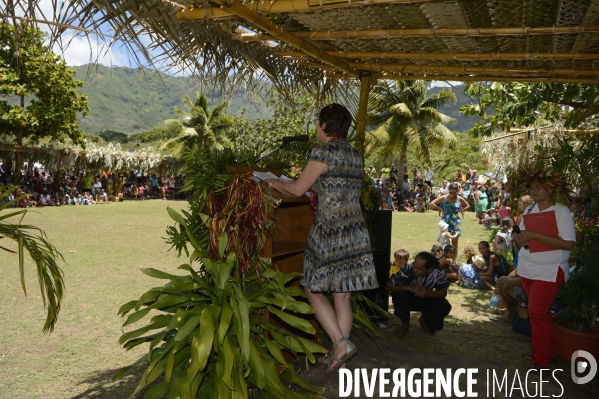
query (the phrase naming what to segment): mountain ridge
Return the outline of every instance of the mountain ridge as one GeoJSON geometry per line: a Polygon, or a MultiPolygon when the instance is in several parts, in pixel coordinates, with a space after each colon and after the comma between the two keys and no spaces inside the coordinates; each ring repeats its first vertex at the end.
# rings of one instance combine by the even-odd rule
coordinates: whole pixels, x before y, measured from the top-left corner
{"type": "MultiPolygon", "coordinates": [[[[242,116],[249,119],[269,118],[273,115],[263,100],[250,89],[236,88],[229,96],[221,96],[217,93],[213,94],[206,86],[202,86],[192,77],[171,76],[159,71],[124,67],[109,67],[101,65],[85,65],[71,68],[76,70],[75,78],[83,81],[85,85],[77,91],[88,95],[90,111],[87,116],[79,118],[81,130],[86,134],[93,134],[105,130],[123,132],[129,135],[148,130],[168,119],[173,119],[178,117],[174,110],[176,106],[183,107],[182,102],[184,95],[190,95],[193,99],[194,91],[203,91],[208,95],[210,107],[220,103],[225,99],[231,102],[226,112],[235,116],[242,116]]],[[[442,108],[440,111],[456,119],[456,124],[449,127],[456,131],[468,131],[478,119],[466,117],[459,112],[459,106],[470,102],[470,98],[464,94],[462,85],[448,87],[456,93],[457,103],[453,106],[442,108]]],[[[436,86],[430,89],[429,94],[434,94],[447,87],[436,86]]]]}

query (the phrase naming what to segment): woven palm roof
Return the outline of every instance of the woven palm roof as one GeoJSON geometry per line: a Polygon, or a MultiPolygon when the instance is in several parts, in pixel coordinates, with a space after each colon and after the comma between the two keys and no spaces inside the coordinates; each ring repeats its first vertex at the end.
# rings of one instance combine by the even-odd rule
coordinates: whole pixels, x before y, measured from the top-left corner
{"type": "Polygon", "coordinates": [[[599,0],[372,0],[368,1],[334,0],[297,0],[255,1],[242,3],[250,13],[240,13],[230,0],[217,0],[201,4],[179,3],[187,7],[176,14],[181,23],[207,26],[234,21],[234,25],[248,27],[252,33],[231,32],[234,39],[247,45],[259,43],[269,47],[276,56],[301,67],[320,68],[350,76],[370,71],[384,77],[467,80],[526,80],[599,83],[599,0]],[[281,31],[299,39],[301,45],[314,47],[319,52],[299,50],[297,44],[279,36],[281,31]],[[252,14],[264,17],[276,25],[276,32],[253,18],[252,14]],[[322,59],[323,53],[334,57],[333,63],[322,59]],[[346,64],[350,68],[340,68],[336,60],[346,64]]]}
{"type": "MultiPolygon", "coordinates": [[[[222,80],[234,78],[257,81],[256,77],[267,77],[276,85],[290,87],[297,83],[321,85],[325,77],[349,78],[372,74],[378,77],[411,79],[524,81],[599,83],[599,0],[273,0],[269,1],[209,0],[71,0],[68,4],[69,12],[62,11],[63,32],[69,24],[97,32],[102,24],[109,24],[115,29],[111,39],[119,39],[151,61],[162,59],[169,63],[193,68],[198,75],[210,75],[222,80]]],[[[17,3],[30,3],[24,0],[11,0],[17,3]]]]}

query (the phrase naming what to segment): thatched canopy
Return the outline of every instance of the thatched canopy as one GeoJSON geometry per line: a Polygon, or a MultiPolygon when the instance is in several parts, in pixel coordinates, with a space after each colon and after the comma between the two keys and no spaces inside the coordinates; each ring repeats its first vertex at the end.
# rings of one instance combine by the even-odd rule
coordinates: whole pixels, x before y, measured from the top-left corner
{"type": "MultiPolygon", "coordinates": [[[[171,64],[190,67],[199,75],[212,75],[223,81],[234,76],[251,81],[267,76],[277,86],[291,88],[297,83],[320,86],[326,77],[343,78],[358,77],[370,73],[376,76],[409,79],[531,81],[599,83],[599,0],[288,0],[254,1],[216,0],[207,1],[165,0],[70,0],[62,10],[57,6],[55,19],[63,25],[54,25],[55,33],[60,33],[70,25],[98,32],[101,24],[113,26],[109,40],[120,39],[128,46],[153,61],[161,59],[171,64]]],[[[53,19],[33,7],[21,14],[36,20],[53,19]]],[[[12,4],[32,4],[24,0],[9,0],[1,15],[8,22],[12,4]]]]}

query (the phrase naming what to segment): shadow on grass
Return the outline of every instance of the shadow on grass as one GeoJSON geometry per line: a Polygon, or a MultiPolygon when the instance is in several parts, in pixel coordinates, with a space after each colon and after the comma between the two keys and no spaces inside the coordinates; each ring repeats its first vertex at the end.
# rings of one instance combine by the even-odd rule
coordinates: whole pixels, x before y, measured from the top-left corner
{"type": "MultiPolygon", "coordinates": [[[[118,369],[105,370],[97,372],[88,378],[78,382],[78,385],[88,385],[89,387],[83,392],[75,396],[72,396],[71,399],[95,398],[110,399],[125,399],[130,397],[135,390],[144,371],[146,366],[141,365],[131,369],[120,380],[113,382],[112,379],[118,369]]],[[[132,398],[142,398],[147,391],[156,384],[161,382],[160,378],[150,384],[132,398]]]]}
{"type": "Polygon", "coordinates": [[[490,290],[471,290],[459,287],[457,289],[461,290],[459,295],[462,295],[464,299],[464,303],[461,304],[461,307],[467,308],[470,312],[477,312],[488,313],[490,309],[489,304],[492,294],[490,290]]]}

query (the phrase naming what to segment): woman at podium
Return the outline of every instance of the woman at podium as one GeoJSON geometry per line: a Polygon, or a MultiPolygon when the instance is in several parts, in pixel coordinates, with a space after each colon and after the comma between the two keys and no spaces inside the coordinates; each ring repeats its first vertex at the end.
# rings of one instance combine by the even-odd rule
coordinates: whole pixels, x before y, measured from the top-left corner
{"type": "Polygon", "coordinates": [[[322,360],[328,367],[327,373],[336,371],[348,360],[357,354],[357,348],[349,340],[353,322],[350,298],[352,291],[373,289],[378,287],[368,231],[360,208],[360,196],[364,170],[362,157],[346,140],[352,120],[350,112],[342,105],[333,103],[321,109],[316,125],[317,137],[321,144],[314,149],[303,172],[297,181],[268,180],[270,186],[282,192],[298,197],[311,189],[316,194],[315,217],[308,236],[304,256],[302,285],[315,312],[316,319],[328,335],[333,343],[331,350],[322,360]],[[325,296],[326,291],[332,293],[334,308],[325,296]]]}

